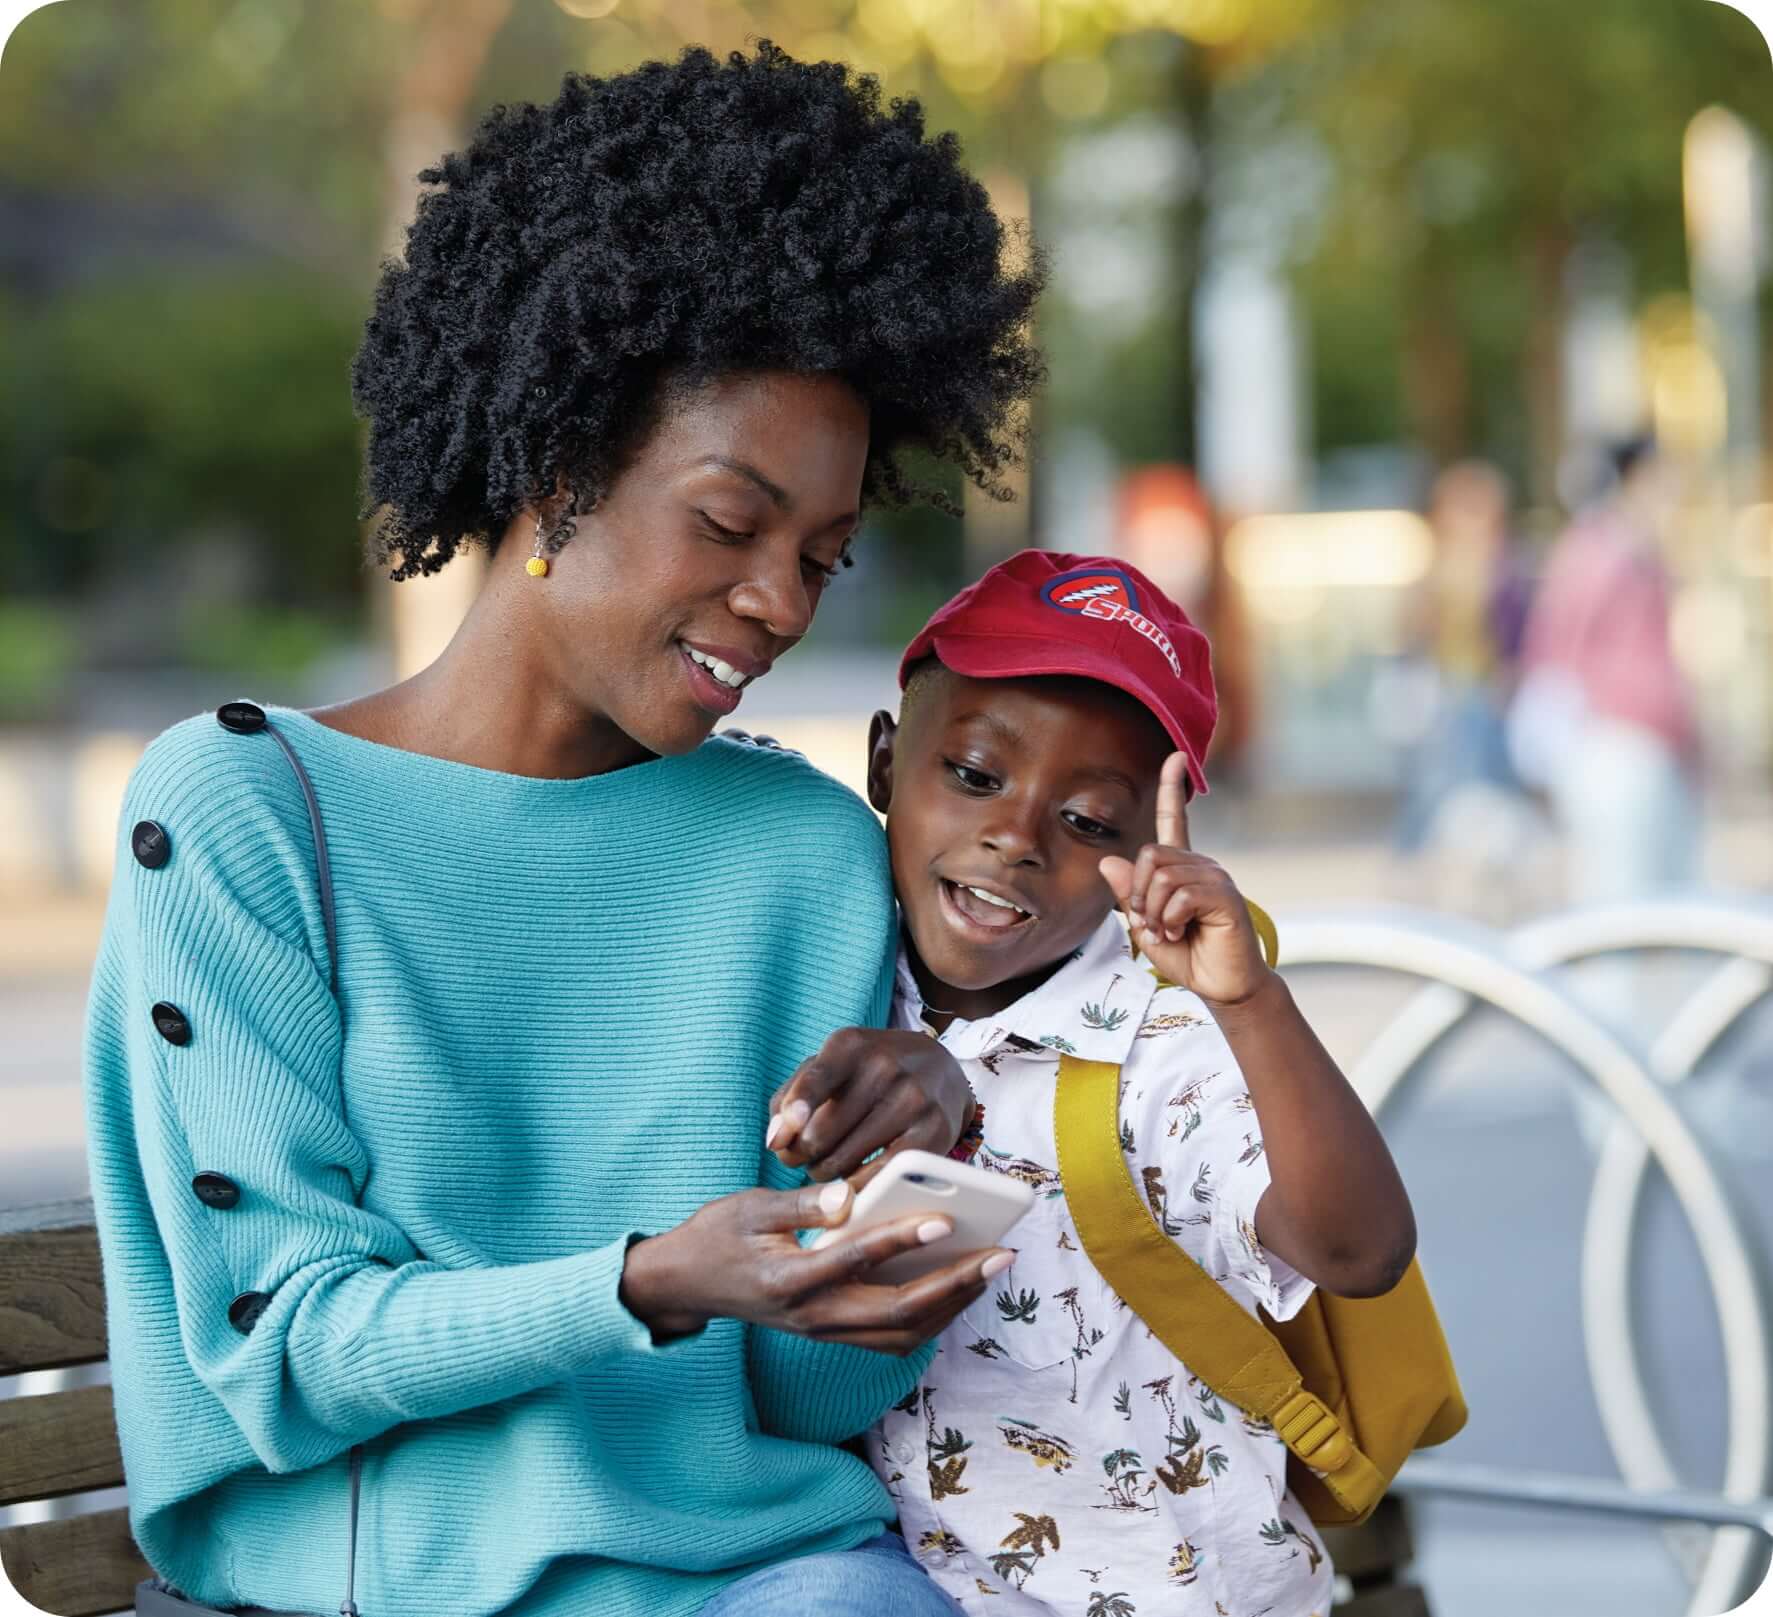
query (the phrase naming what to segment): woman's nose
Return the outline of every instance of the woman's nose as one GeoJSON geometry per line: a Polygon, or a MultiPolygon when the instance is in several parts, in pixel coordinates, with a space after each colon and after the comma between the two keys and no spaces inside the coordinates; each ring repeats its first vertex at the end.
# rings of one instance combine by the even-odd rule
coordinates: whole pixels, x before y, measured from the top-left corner
{"type": "Polygon", "coordinates": [[[816,607],[805,581],[798,549],[787,561],[759,555],[744,579],[734,586],[729,595],[729,606],[735,614],[761,623],[777,638],[796,641],[808,631],[816,607]]]}

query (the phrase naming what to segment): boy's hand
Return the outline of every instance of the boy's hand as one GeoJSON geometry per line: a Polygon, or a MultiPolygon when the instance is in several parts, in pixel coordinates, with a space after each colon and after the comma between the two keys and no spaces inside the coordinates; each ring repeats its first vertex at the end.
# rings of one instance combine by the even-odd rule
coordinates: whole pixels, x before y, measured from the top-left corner
{"type": "Polygon", "coordinates": [[[1214,861],[1188,850],[1184,790],[1186,758],[1178,751],[1166,759],[1160,778],[1156,814],[1157,842],[1144,845],[1134,863],[1113,855],[1102,860],[1099,868],[1128,921],[1130,934],[1138,949],[1164,977],[1191,990],[1213,1005],[1232,1005],[1251,999],[1274,975],[1265,962],[1245,901],[1228,874],[1214,861]]]}
{"type": "Polygon", "coordinates": [[[789,1167],[806,1166],[813,1179],[848,1178],[852,1188],[861,1189],[884,1163],[885,1156],[863,1168],[865,1159],[884,1147],[886,1156],[910,1147],[945,1154],[953,1147],[971,1113],[974,1096],[956,1060],[938,1041],[911,1031],[847,1028],[835,1032],[772,1097],[766,1145],[789,1167]]]}

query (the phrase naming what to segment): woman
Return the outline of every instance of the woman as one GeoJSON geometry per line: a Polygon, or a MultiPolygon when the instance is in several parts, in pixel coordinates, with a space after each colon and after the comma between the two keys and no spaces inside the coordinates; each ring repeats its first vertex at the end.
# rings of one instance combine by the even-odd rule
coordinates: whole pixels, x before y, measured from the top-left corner
{"type": "Polygon", "coordinates": [[[837,64],[801,65],[767,45],[719,64],[704,51],[603,81],[570,76],[554,104],[495,110],[470,146],[433,170],[401,263],[387,265],[355,369],[377,555],[398,579],[437,570],[473,542],[493,550],[489,580],[446,654],[406,684],[312,715],[232,704],[159,737],[133,778],[89,1019],[87,1067],[94,1196],[105,1252],[117,1404],[138,1541],[165,1581],[217,1607],[364,1611],[367,1615],[947,1611],[886,1527],[892,1508],[866,1467],[838,1446],[912,1386],[933,1338],[1008,1257],[979,1253],[903,1288],[868,1283],[868,1267],[919,1242],[918,1222],[806,1253],[792,1232],[842,1220],[848,1193],[831,1181],[883,1145],[951,1146],[970,1103],[957,1072],[926,1040],[833,1030],[882,1021],[890,987],[894,914],[880,833],[861,803],[792,756],[708,736],[807,629],[866,503],[915,495],[900,454],[923,449],[987,486],[1013,449],[1006,423],[1039,369],[1024,334],[1037,276],[1004,269],[1002,231],[947,138],[837,64]],[[819,1065],[817,1113],[785,1108],[768,1154],[769,1094],[811,1056],[819,1065]],[[319,848],[286,746],[304,768],[325,823],[319,848]],[[323,901],[318,856],[327,855],[337,922],[323,901]]]}

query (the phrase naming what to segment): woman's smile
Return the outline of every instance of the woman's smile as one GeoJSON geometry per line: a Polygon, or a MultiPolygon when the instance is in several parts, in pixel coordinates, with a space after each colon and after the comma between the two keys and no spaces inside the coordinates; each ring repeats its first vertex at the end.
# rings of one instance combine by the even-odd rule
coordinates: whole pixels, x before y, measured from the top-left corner
{"type": "Polygon", "coordinates": [[[729,714],[738,708],[743,690],[771,668],[771,660],[752,657],[735,648],[704,646],[680,639],[677,646],[687,666],[687,676],[696,703],[706,710],[722,716],[729,714]]]}

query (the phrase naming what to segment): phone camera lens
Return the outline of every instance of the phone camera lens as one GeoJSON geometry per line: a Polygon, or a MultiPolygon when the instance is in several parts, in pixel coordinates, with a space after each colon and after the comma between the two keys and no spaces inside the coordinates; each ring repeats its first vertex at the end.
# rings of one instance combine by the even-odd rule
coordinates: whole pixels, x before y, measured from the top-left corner
{"type": "Polygon", "coordinates": [[[928,1182],[928,1177],[922,1173],[907,1173],[904,1177],[905,1182],[915,1184],[924,1184],[928,1182]]]}

